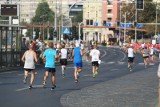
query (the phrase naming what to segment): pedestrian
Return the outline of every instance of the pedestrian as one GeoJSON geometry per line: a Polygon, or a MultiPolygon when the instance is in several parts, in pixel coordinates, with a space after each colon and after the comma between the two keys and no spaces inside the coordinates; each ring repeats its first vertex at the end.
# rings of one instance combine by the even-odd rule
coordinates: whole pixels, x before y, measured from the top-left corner
{"type": "Polygon", "coordinates": [[[55,48],[54,50],[53,47],[54,49],[53,44],[52,42],[49,42],[48,47],[49,45],[49,49],[45,50],[44,54],[43,55],[43,61],[45,58],[46,63],[45,61],[45,72],[44,76],[43,87],[45,87],[46,83],[49,73],[50,71],[51,75],[52,85],[51,91],[52,90],[56,88],[55,79],[55,74],[56,70],[55,65],[55,60],[57,57],[55,48]]]}
{"type": "Polygon", "coordinates": [[[67,49],[66,49],[64,44],[61,44],[61,47],[59,55],[60,59],[60,61],[62,72],[62,76],[64,79],[65,74],[65,70],[67,65],[67,49]]]}
{"type": "Polygon", "coordinates": [[[97,74],[98,74],[99,64],[100,58],[99,60],[100,56],[100,52],[97,48],[97,47],[96,43],[93,47],[93,48],[90,53],[91,60],[92,64],[92,69],[93,77],[94,79],[97,74]]]}
{"type": "Polygon", "coordinates": [[[38,62],[37,56],[33,49],[32,50],[33,46],[32,44],[29,44],[28,48],[30,49],[26,51],[23,55],[21,60],[24,62],[24,78],[23,82],[26,83],[26,80],[28,76],[28,72],[31,72],[31,75],[29,88],[30,88],[31,90],[34,79],[35,73],[35,62],[38,62]]]}
{"type": "Polygon", "coordinates": [[[132,71],[134,58],[136,53],[137,52],[133,49],[133,45],[131,44],[130,43],[128,50],[127,48],[126,52],[128,55],[128,67],[130,71],[132,71]]]}
{"type": "Polygon", "coordinates": [[[82,58],[83,52],[81,48],[79,47],[79,43],[75,43],[77,44],[74,46],[76,46],[73,51],[73,55],[74,59],[73,58],[74,67],[74,71],[75,83],[79,82],[78,81],[79,74],[82,70],[82,58]]]}
{"type": "Polygon", "coordinates": [[[142,55],[144,59],[144,65],[146,69],[148,65],[149,54],[149,51],[147,47],[148,46],[144,46],[144,48],[142,48],[142,55]]]}

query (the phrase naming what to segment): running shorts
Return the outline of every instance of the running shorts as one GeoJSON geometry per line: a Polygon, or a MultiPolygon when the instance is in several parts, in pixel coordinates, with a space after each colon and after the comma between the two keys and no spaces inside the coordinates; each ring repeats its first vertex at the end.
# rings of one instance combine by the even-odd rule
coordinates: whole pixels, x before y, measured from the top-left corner
{"type": "Polygon", "coordinates": [[[92,66],[99,66],[99,65],[98,61],[93,61],[92,64],[92,66]]]}
{"type": "Polygon", "coordinates": [[[45,71],[52,72],[56,72],[56,69],[55,68],[51,68],[47,67],[46,66],[45,71]]]}
{"type": "Polygon", "coordinates": [[[63,65],[67,65],[67,59],[60,59],[60,64],[63,65]]]}

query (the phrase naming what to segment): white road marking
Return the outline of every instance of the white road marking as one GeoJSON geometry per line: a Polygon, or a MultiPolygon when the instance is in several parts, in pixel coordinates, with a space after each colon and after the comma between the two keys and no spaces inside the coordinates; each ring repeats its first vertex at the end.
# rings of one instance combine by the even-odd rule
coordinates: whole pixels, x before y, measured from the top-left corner
{"type": "Polygon", "coordinates": [[[107,54],[108,53],[104,50],[101,51],[104,51],[104,55],[101,56],[101,58],[105,57],[107,54]]]}
{"type": "Polygon", "coordinates": [[[3,74],[9,74],[14,73],[19,71],[11,71],[9,72],[4,72],[0,73],[0,75],[3,74]]]}
{"type": "Polygon", "coordinates": [[[75,67],[66,67],[66,69],[70,69],[75,67]]]}
{"type": "Polygon", "coordinates": [[[124,64],[126,62],[122,62],[118,61],[118,64],[124,64]]]}
{"type": "Polygon", "coordinates": [[[116,62],[107,62],[107,64],[114,64],[116,62]]]}
{"type": "Polygon", "coordinates": [[[87,74],[82,76],[86,77],[91,77],[93,75],[91,74],[87,74]]]}
{"type": "Polygon", "coordinates": [[[149,65],[156,65],[154,63],[150,63],[149,65]]]}
{"type": "Polygon", "coordinates": [[[111,69],[111,71],[118,71],[120,69],[111,69]]]}
{"type": "Polygon", "coordinates": [[[121,61],[125,60],[126,56],[126,54],[125,53],[120,51],[124,56],[120,61],[121,61]]]}
{"type": "MultiPolygon", "coordinates": [[[[21,88],[16,90],[17,92],[22,91],[29,89],[29,87],[24,87],[26,88],[21,88]]],[[[42,88],[44,86],[42,85],[33,85],[33,88],[42,88]]]]}
{"type": "MultiPolygon", "coordinates": [[[[22,74],[18,74],[18,76],[23,76],[24,74],[23,72],[22,74]]],[[[36,75],[39,73],[35,72],[35,76],[36,75]]],[[[28,73],[30,76],[31,73],[32,72],[28,73]]]]}
{"type": "Polygon", "coordinates": [[[139,63],[139,65],[144,65],[144,63],[139,63]]]}

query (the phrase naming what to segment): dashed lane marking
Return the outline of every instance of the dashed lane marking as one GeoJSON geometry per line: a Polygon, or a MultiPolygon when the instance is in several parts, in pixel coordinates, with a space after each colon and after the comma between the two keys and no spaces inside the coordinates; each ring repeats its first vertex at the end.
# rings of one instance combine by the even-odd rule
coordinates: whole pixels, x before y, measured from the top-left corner
{"type": "Polygon", "coordinates": [[[120,69],[111,69],[111,71],[118,71],[120,69]]]}
{"type": "MultiPolygon", "coordinates": [[[[29,89],[29,87],[24,87],[26,88],[22,88],[15,90],[18,92],[23,91],[29,89]]],[[[44,86],[42,85],[33,85],[33,88],[42,88],[44,86]]]]}
{"type": "MultiPolygon", "coordinates": [[[[23,76],[24,74],[23,72],[22,74],[18,74],[18,76],[23,76]]],[[[35,76],[36,75],[39,73],[35,72],[35,76]]],[[[32,73],[27,73],[30,75],[32,73]]]]}
{"type": "Polygon", "coordinates": [[[11,72],[4,72],[0,73],[0,75],[5,74],[9,74],[14,73],[19,71],[13,71],[11,72]]]}

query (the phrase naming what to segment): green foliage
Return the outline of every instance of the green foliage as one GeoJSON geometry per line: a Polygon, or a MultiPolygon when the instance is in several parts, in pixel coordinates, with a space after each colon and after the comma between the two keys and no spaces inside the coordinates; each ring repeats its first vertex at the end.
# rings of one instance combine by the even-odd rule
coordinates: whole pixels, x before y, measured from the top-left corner
{"type": "Polygon", "coordinates": [[[49,20],[49,22],[53,22],[54,20],[54,13],[49,7],[48,3],[46,1],[42,1],[44,2],[39,3],[37,9],[36,8],[36,13],[34,17],[32,19],[32,23],[39,23],[37,24],[44,22],[42,23],[47,23],[49,20]]]}
{"type": "MultiPolygon", "coordinates": [[[[151,0],[144,0],[144,9],[142,10],[137,10],[137,22],[140,23],[155,23],[156,21],[155,22],[156,18],[156,3],[155,3],[151,0]]],[[[135,3],[130,3],[132,4],[128,4],[124,6],[123,6],[121,14],[122,14],[122,20],[120,21],[124,22],[124,16],[123,18],[125,11],[127,14],[127,18],[126,16],[127,22],[131,22],[131,24],[134,20],[135,22],[135,14],[136,10],[135,7],[135,3]]],[[[154,34],[155,30],[155,25],[144,25],[144,27],[148,32],[146,33],[150,34],[154,34]]],[[[157,22],[159,22],[159,21],[160,20],[158,16],[158,20],[157,22]]],[[[159,27],[157,27],[158,29],[157,31],[160,32],[159,30],[159,27]]],[[[159,9],[157,13],[160,12],[160,9],[159,9]]]]}
{"type": "Polygon", "coordinates": [[[78,25],[78,23],[83,21],[83,11],[79,11],[81,12],[78,12],[78,14],[72,18],[72,24],[74,25],[78,25]]]}

